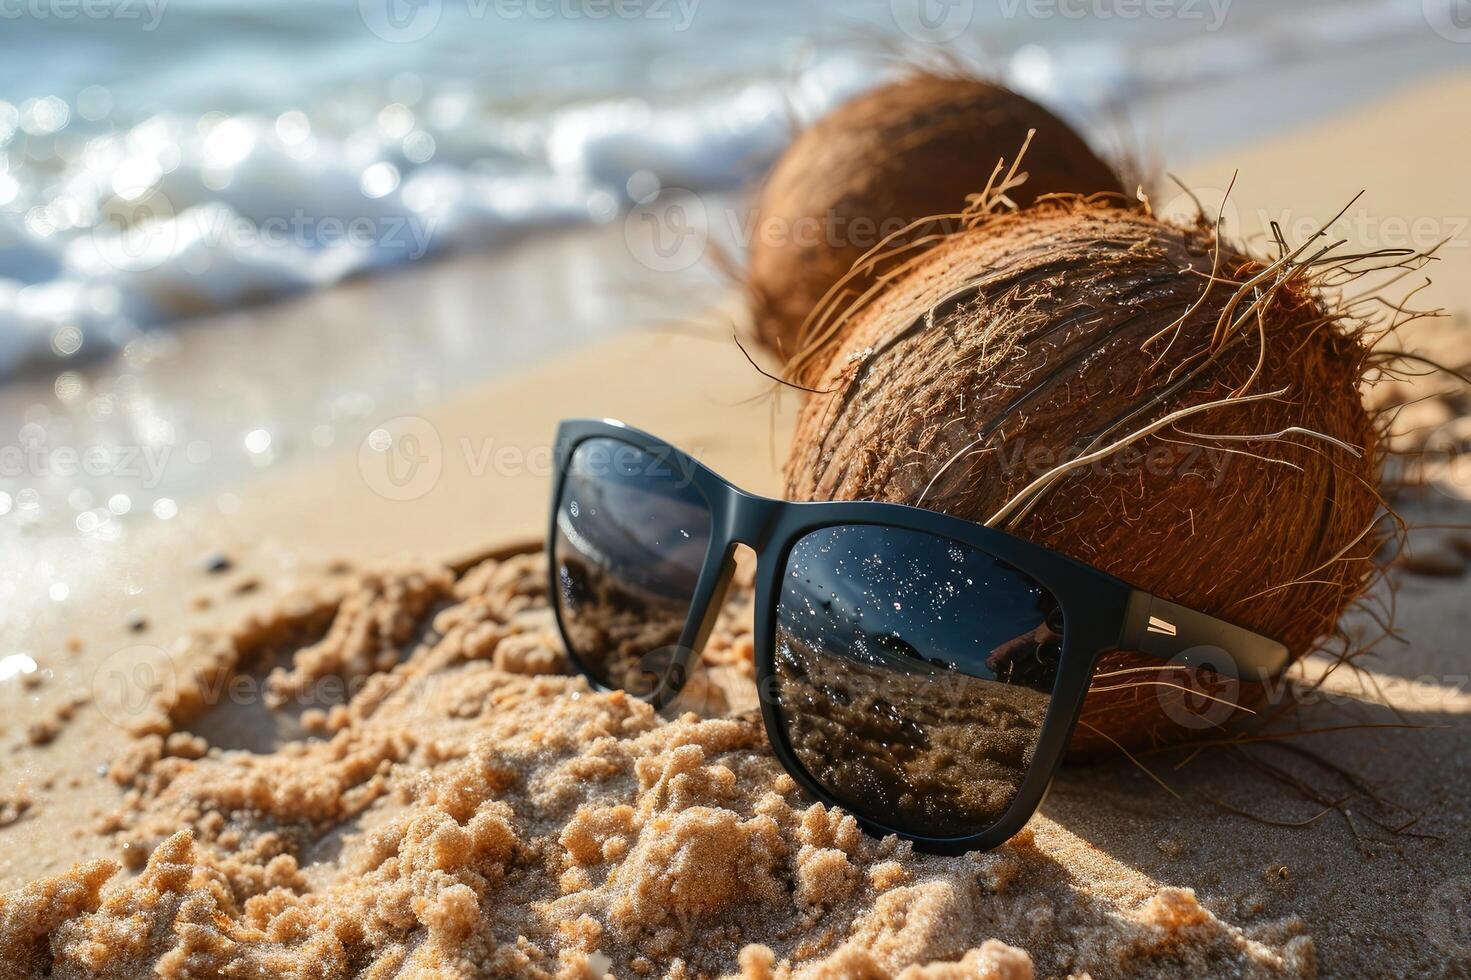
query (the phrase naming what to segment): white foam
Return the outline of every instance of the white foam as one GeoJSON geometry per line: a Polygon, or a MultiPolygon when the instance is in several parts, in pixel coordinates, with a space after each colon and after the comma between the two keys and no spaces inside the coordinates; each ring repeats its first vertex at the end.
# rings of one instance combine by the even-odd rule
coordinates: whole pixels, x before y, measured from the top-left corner
{"type": "MultiPolygon", "coordinates": [[[[33,144],[0,168],[0,376],[116,349],[141,328],[302,290],[453,249],[496,247],[541,226],[613,219],[651,187],[699,192],[733,188],[758,178],[802,125],[885,75],[872,59],[842,54],[820,58],[787,76],[732,82],[657,105],[639,97],[593,100],[542,113],[488,109],[469,90],[443,89],[410,106],[323,105],[315,113],[152,116],[125,130],[85,137],[78,122],[63,141],[33,144]]],[[[1003,75],[1015,86],[1079,118],[1153,88],[1250,71],[1324,44],[1355,43],[1415,26],[1402,3],[1370,0],[1353,5],[1356,17],[1272,11],[1254,33],[1184,37],[1148,48],[1101,40],[1055,47],[1023,46],[1002,64],[1003,75]]]]}
{"type": "Polygon", "coordinates": [[[587,102],[537,116],[476,115],[473,100],[449,92],[430,100],[416,113],[401,105],[379,115],[379,125],[334,136],[316,132],[305,115],[209,117],[196,121],[157,114],[124,131],[96,136],[65,164],[60,179],[24,188],[21,206],[35,221],[0,217],[0,374],[114,350],[143,327],[334,283],[348,276],[413,260],[450,249],[494,247],[538,227],[612,219],[628,204],[629,177],[648,171],[662,187],[702,191],[730,188],[757,177],[787,143],[794,128],[878,76],[855,58],[827,60],[785,81],[759,81],[657,108],[637,98],[587,102]],[[52,340],[66,326],[82,332],[81,348],[52,340]]]}
{"type": "Polygon", "coordinates": [[[138,332],[134,322],[119,313],[117,295],[106,286],[67,279],[55,279],[45,283],[27,284],[18,280],[0,278],[0,377],[39,363],[51,363],[85,352],[105,353],[116,351],[138,332]]]}

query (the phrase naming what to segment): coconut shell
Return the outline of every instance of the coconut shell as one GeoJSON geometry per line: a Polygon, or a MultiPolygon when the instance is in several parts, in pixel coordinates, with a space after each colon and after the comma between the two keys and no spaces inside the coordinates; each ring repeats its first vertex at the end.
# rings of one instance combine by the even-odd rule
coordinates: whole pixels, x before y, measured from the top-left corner
{"type": "Polygon", "coordinates": [[[757,229],[750,246],[748,283],[755,301],[755,328],[761,341],[785,360],[799,349],[802,323],[823,297],[881,237],[926,216],[959,213],[966,205],[966,195],[981,191],[1000,159],[1015,160],[1031,129],[1036,131],[1025,156],[1026,181],[1010,196],[1021,205],[1048,193],[1123,193],[1120,179],[1066,123],[1035,103],[999,85],[973,78],[922,74],[877,88],[846,103],[802,133],[776,164],[759,197],[757,229]]]}
{"type": "MultiPolygon", "coordinates": [[[[1262,262],[1217,243],[1210,228],[1176,228],[1139,211],[1055,201],[949,236],[849,318],[839,346],[801,412],[786,470],[788,496],[798,500],[862,499],[914,504],[987,523],[1015,494],[1084,446],[1110,444],[1175,410],[1244,393],[1283,392],[1271,399],[1239,401],[1195,414],[1055,483],[1034,505],[994,524],[1160,595],[1278,639],[1298,657],[1314,648],[1370,580],[1376,514],[1376,433],[1359,395],[1366,353],[1361,341],[1335,317],[1304,274],[1272,290],[1275,272],[1258,285],[1266,297],[1242,320],[1254,293],[1233,308],[1242,328],[1222,338],[1217,328],[1238,287],[1265,268],[1262,262]],[[1292,428],[1310,429],[1357,451],[1299,433],[1241,441],[1206,436],[1264,436],[1292,428]],[[1206,289],[1218,256],[1217,284],[1206,289]]],[[[1181,692],[1149,681],[1159,673],[1103,674],[1160,663],[1120,651],[1099,664],[1073,748],[1159,744],[1206,731],[1199,703],[1181,712],[1181,692]]],[[[1222,695],[1249,704],[1252,684],[1222,695]]]]}

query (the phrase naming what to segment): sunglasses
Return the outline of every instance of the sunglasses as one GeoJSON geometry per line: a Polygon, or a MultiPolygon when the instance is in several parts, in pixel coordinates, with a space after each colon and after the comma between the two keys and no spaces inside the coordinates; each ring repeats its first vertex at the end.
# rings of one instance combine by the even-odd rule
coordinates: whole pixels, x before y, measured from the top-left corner
{"type": "Polygon", "coordinates": [[[855,501],[795,503],[748,494],[665,442],[613,420],[567,420],[557,430],[554,498],[548,548],[554,611],[569,657],[598,689],[628,691],[662,708],[671,704],[696,668],[735,568],[735,545],[755,551],[754,637],[756,690],[768,739],[779,762],[812,797],[847,810],[872,834],[899,834],[926,850],[948,853],[995,847],[1020,830],[1040,804],[1065,752],[1100,655],[1120,649],[1242,680],[1267,681],[1287,668],[1288,650],[1272,639],[1165,600],[1046,548],[974,522],[900,504],[855,501]]]}

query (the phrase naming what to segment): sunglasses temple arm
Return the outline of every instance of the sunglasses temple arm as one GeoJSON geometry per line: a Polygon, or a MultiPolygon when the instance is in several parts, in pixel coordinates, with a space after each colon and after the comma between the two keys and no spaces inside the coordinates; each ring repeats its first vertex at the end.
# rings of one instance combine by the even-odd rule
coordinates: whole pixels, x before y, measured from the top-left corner
{"type": "Polygon", "coordinates": [[[1203,613],[1136,589],[1131,591],[1118,648],[1155,657],[1183,666],[1205,668],[1226,676],[1261,683],[1278,677],[1290,663],[1289,650],[1279,642],[1203,613]]]}

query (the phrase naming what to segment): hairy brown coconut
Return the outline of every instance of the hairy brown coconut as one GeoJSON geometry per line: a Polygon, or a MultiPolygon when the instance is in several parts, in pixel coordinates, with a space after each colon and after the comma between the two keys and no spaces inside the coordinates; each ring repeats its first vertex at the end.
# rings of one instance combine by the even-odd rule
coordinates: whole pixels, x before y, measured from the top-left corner
{"type": "MultiPolygon", "coordinates": [[[[1140,211],[1056,200],[952,235],[915,259],[870,301],[848,312],[838,347],[802,411],[787,466],[787,492],[792,499],[865,499],[915,504],[1007,529],[1160,595],[1279,639],[1300,657],[1334,630],[1337,618],[1370,582],[1378,509],[1376,431],[1359,397],[1367,352],[1357,333],[1325,304],[1308,251],[1269,264],[1218,242],[1209,226],[1181,229],[1140,211]],[[1124,448],[1035,484],[1058,465],[1141,434],[1124,448]],[[1218,403],[1152,431],[1167,414],[1218,403]]],[[[1073,745],[1077,749],[1158,744],[1206,731],[1222,718],[1178,689],[1190,681],[1149,660],[1121,651],[1099,665],[1073,745]]],[[[1242,704],[1261,696],[1248,687],[1221,696],[1242,704]]]]}
{"type": "Polygon", "coordinates": [[[1047,193],[1123,193],[1120,179],[1066,123],[1035,103],[999,85],[976,78],[925,73],[879,87],[844,104],[801,134],[777,163],[759,196],[756,228],[750,247],[748,283],[754,298],[755,325],[759,339],[784,359],[799,348],[803,321],[857,260],[885,236],[920,218],[961,212],[969,195],[982,189],[1000,159],[1013,160],[1034,129],[1026,157],[1027,180],[1010,195],[1017,204],[1026,204],[1047,193]]]}

